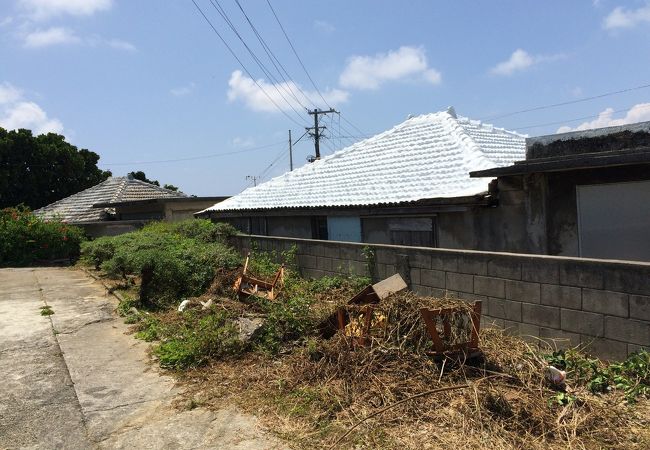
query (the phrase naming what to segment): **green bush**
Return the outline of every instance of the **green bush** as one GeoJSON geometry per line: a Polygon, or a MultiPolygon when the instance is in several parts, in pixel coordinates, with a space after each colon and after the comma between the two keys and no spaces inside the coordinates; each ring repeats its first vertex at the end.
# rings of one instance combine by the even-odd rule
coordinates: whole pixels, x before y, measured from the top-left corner
{"type": "Polygon", "coordinates": [[[236,234],[236,229],[230,225],[225,223],[213,223],[209,220],[203,219],[190,219],[178,222],[154,222],[147,225],[141,230],[147,233],[163,234],[165,233],[172,234],[176,234],[184,237],[196,239],[205,242],[215,242],[226,243],[228,238],[236,234]]]}
{"type": "Polygon", "coordinates": [[[79,256],[80,244],[84,239],[84,233],[80,228],[68,225],[59,221],[46,221],[36,216],[27,208],[17,207],[19,208],[8,208],[0,210],[0,266],[27,266],[39,261],[44,261],[68,258],[72,260],[79,256]]]}
{"type": "Polygon", "coordinates": [[[141,277],[140,292],[140,300],[144,305],[155,308],[168,306],[181,298],[200,295],[207,289],[218,268],[236,268],[240,262],[239,255],[232,249],[221,243],[203,240],[205,236],[214,230],[215,226],[208,221],[192,220],[176,223],[156,223],[148,225],[141,230],[113,237],[104,237],[84,244],[81,250],[83,259],[101,269],[112,277],[125,277],[132,274],[141,277]]]}
{"type": "Polygon", "coordinates": [[[242,353],[246,344],[241,341],[236,326],[225,312],[221,311],[213,314],[202,316],[189,310],[183,317],[183,321],[172,326],[168,327],[166,339],[154,349],[154,354],[158,357],[161,367],[176,369],[185,369],[202,365],[209,359],[242,353]]]}

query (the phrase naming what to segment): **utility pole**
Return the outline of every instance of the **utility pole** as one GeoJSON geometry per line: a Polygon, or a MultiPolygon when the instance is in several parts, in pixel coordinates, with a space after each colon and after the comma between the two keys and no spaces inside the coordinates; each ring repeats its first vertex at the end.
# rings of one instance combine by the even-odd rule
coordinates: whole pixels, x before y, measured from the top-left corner
{"type": "Polygon", "coordinates": [[[290,166],[290,171],[293,171],[293,165],[292,146],[292,141],[291,130],[289,130],[289,148],[290,166]]]}
{"type": "Polygon", "coordinates": [[[319,142],[322,135],[321,131],[327,129],[324,126],[320,127],[319,124],[319,115],[331,113],[337,113],[337,111],[331,108],[328,110],[320,110],[316,108],[312,111],[308,111],[308,114],[314,116],[314,127],[306,127],[306,129],[314,139],[315,151],[315,158],[316,160],[320,159],[320,149],[319,142]]]}
{"type": "Polygon", "coordinates": [[[246,180],[252,180],[255,186],[257,185],[257,181],[259,177],[258,176],[248,175],[246,176],[246,180]]]}

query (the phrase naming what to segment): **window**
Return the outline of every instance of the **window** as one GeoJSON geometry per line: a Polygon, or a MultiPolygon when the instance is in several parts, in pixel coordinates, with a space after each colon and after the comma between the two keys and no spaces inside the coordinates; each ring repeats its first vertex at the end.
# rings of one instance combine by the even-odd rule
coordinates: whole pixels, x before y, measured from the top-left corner
{"type": "Polygon", "coordinates": [[[316,217],[312,217],[311,221],[312,235],[312,239],[324,240],[328,240],[328,235],[327,216],[317,216],[316,217]]]}
{"type": "Polygon", "coordinates": [[[434,218],[417,218],[407,218],[393,219],[389,221],[389,227],[390,243],[394,245],[430,247],[437,247],[437,241],[436,224],[434,218]]]}
{"type": "Polygon", "coordinates": [[[256,235],[267,235],[267,222],[266,217],[251,217],[249,219],[248,228],[249,234],[256,235]]]}

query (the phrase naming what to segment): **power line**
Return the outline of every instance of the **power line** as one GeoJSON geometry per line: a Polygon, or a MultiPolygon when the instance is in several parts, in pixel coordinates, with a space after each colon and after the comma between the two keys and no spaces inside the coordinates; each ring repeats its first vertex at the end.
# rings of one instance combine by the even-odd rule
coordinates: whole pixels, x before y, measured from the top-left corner
{"type": "Polygon", "coordinates": [[[308,109],[298,98],[293,91],[292,85],[310,102],[315,105],[313,101],[309,97],[291,77],[285,67],[277,57],[265,40],[258,31],[243,8],[239,0],[235,0],[236,3],[258,40],[260,44],[282,80],[286,83],[288,89],[296,100],[304,109],[308,109]]]}
{"type": "MultiPolygon", "coordinates": [[[[210,3],[219,14],[243,45],[258,66],[262,71],[270,80],[273,87],[288,106],[301,118],[301,114],[285,96],[280,90],[280,88],[284,88],[286,94],[288,91],[289,97],[293,95],[291,92],[286,90],[286,86],[278,82],[278,80],[274,77],[255,53],[250,47],[238,31],[236,27],[230,19],[227,13],[218,0],[209,0],[210,3]]],[[[299,103],[301,102],[294,96],[294,99],[299,103]]]]}
{"type": "Polygon", "coordinates": [[[325,99],[321,92],[318,88],[305,66],[297,52],[291,40],[285,30],[283,26],[269,0],[266,1],[275,18],[283,33],[293,52],[300,64],[303,70],[307,76],[315,90],[328,108],[332,109],[332,108],[325,99]]]}
{"type": "Polygon", "coordinates": [[[299,126],[303,126],[302,124],[293,118],[285,111],[281,108],[258,82],[253,76],[237,55],[228,44],[213,24],[200,7],[195,0],[191,0],[194,5],[201,15],[209,25],[213,31],[219,38],[249,77],[258,87],[277,109],[293,122],[299,126]]]}
{"type": "Polygon", "coordinates": [[[199,156],[162,160],[138,161],[118,163],[101,163],[105,166],[119,166],[134,165],[151,164],[175,162],[188,161],[213,158],[249,152],[276,146],[285,142],[283,141],[251,148],[233,151],[199,156]]]}
{"type": "Polygon", "coordinates": [[[650,84],[647,84],[617,91],[609,92],[589,97],[586,97],[574,100],[557,103],[530,108],[499,115],[483,118],[479,120],[493,120],[508,117],[519,114],[552,108],[569,105],[606,97],[634,91],[650,87],[650,84]]]}
{"type": "MultiPolygon", "coordinates": [[[[600,117],[600,114],[586,116],[565,120],[553,122],[543,123],[545,124],[532,125],[521,127],[516,128],[516,130],[521,130],[535,128],[539,128],[547,126],[558,125],[584,120],[596,118],[600,117]]],[[[622,109],[610,112],[611,114],[615,114],[630,111],[631,107],[630,108],[622,109]]],[[[646,108],[650,107],[650,104],[640,106],[640,108],[646,108]]]]}
{"type": "MultiPolygon", "coordinates": [[[[282,31],[282,32],[290,46],[300,65],[314,88],[322,100],[329,109],[333,109],[331,105],[327,101],[311,76],[305,65],[299,55],[287,33],[279,18],[270,2],[270,0],[266,0],[269,7],[282,31]]],[[[366,134],[357,127],[354,124],[344,117],[343,116],[343,120],[362,134],[366,134]]],[[[310,100],[313,105],[316,106],[314,102],[310,100]]]]}

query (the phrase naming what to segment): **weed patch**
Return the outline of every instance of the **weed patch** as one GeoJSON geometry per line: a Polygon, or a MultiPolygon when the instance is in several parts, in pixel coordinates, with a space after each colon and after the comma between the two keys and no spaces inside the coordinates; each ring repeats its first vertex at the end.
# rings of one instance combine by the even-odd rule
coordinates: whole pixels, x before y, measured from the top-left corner
{"type": "Polygon", "coordinates": [[[51,306],[47,305],[45,306],[40,307],[40,315],[43,316],[49,316],[55,314],[51,306]]]}

